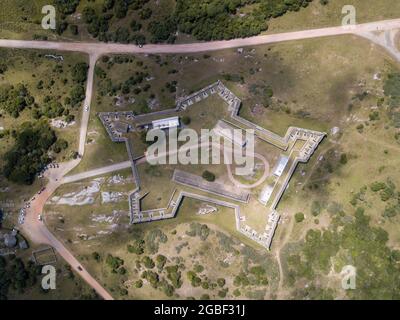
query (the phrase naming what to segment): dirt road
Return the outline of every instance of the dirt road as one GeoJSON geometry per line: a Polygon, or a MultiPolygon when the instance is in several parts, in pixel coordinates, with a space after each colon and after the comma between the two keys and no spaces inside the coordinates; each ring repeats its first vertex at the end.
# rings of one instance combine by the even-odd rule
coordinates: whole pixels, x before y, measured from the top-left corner
{"type": "Polygon", "coordinates": [[[146,45],[141,48],[135,45],[124,44],[106,43],[53,42],[49,41],[35,41],[13,40],[0,40],[0,47],[41,49],[64,51],[83,52],[95,56],[100,56],[104,54],[119,53],[167,53],[171,54],[176,53],[191,53],[211,51],[248,46],[252,46],[304,39],[332,36],[351,34],[358,34],[376,31],[382,31],[400,28],[400,19],[394,19],[356,25],[350,28],[341,26],[292,32],[267,35],[257,36],[248,38],[223,41],[219,41],[195,43],[174,45],[175,44],[162,44],[146,45]]]}
{"type": "Polygon", "coordinates": [[[81,120],[80,134],[79,143],[78,153],[83,157],[85,149],[85,145],[86,141],[87,131],[90,115],[90,110],[92,97],[93,93],[94,73],[95,67],[98,57],[97,53],[91,53],[89,56],[89,67],[87,79],[86,90],[85,94],[86,96],[84,102],[84,106],[82,112],[83,112],[81,120]]]}

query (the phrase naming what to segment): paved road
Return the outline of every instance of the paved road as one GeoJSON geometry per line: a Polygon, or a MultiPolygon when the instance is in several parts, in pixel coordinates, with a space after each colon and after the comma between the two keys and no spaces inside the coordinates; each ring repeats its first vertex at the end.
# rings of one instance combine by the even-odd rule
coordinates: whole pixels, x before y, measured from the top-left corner
{"type": "MultiPolygon", "coordinates": [[[[8,40],[0,39],[0,47],[30,49],[56,50],[61,51],[83,52],[89,55],[90,64],[82,118],[80,130],[79,147],[79,155],[84,156],[87,129],[89,120],[94,78],[94,69],[97,58],[104,54],[124,53],[194,53],[249,46],[321,37],[354,34],[366,37],[381,45],[380,41],[370,38],[369,33],[373,31],[385,31],[400,28],[400,19],[395,19],[357,25],[352,28],[334,27],[253,37],[249,38],[232,40],[175,45],[147,45],[142,48],[134,45],[99,43],[83,43],[40,41],[8,40]],[[90,108],[87,112],[84,107],[90,108]]],[[[36,197],[27,213],[23,227],[24,232],[32,241],[53,246],[58,252],[82,277],[92,287],[105,299],[112,299],[111,295],[82,267],[82,271],[78,270],[79,263],[68,250],[47,228],[44,223],[38,222],[38,215],[42,213],[46,201],[63,182],[63,177],[80,163],[79,159],[61,165],[59,169],[53,169],[47,175],[49,181],[44,192],[36,197]]]]}
{"type": "Polygon", "coordinates": [[[146,45],[142,48],[134,45],[125,44],[103,43],[94,43],[62,42],[40,41],[8,40],[0,40],[0,47],[18,48],[47,49],[52,50],[82,52],[99,56],[103,54],[120,53],[193,53],[219,50],[224,49],[258,45],[297,40],[340,35],[364,33],[374,31],[382,31],[394,29],[400,27],[400,19],[394,19],[356,25],[351,28],[341,26],[292,32],[276,34],[257,36],[248,38],[223,41],[206,42],[174,45],[164,44],[146,45]]]}
{"type": "Polygon", "coordinates": [[[81,173],[69,176],[64,177],[62,180],[62,184],[64,184],[83,180],[89,178],[106,174],[118,171],[129,168],[131,167],[131,163],[130,161],[127,161],[123,162],[108,166],[96,169],[81,173]]]}

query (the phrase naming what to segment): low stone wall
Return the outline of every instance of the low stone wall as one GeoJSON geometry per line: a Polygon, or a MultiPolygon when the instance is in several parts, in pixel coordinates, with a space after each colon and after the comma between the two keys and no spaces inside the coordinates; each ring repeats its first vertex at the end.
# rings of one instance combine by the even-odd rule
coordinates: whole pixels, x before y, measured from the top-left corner
{"type": "Polygon", "coordinates": [[[249,200],[249,193],[236,189],[236,191],[230,190],[224,185],[216,182],[211,182],[205,181],[202,177],[186,172],[179,170],[175,170],[173,176],[173,181],[177,183],[198,189],[202,191],[210,193],[244,203],[247,203],[249,200]]]}

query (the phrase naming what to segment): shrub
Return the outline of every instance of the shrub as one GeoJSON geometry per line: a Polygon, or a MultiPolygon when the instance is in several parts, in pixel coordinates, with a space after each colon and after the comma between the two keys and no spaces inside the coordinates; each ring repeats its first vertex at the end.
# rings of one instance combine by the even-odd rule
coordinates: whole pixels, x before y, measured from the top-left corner
{"type": "Polygon", "coordinates": [[[191,123],[191,118],[187,116],[183,116],[185,117],[182,117],[182,123],[187,126],[188,125],[191,123]]]}
{"type": "Polygon", "coordinates": [[[311,206],[311,212],[313,216],[317,216],[321,213],[322,207],[322,205],[317,201],[313,201],[312,205],[311,206]]]}
{"type": "Polygon", "coordinates": [[[224,80],[234,82],[238,82],[242,84],[244,83],[244,77],[242,75],[236,74],[223,74],[222,76],[224,80]]]}
{"type": "Polygon", "coordinates": [[[235,278],[233,284],[236,286],[242,286],[244,287],[249,285],[250,283],[250,282],[246,274],[242,271],[238,274],[240,275],[235,276],[235,278]]]}
{"type": "Polygon", "coordinates": [[[150,283],[153,288],[157,288],[159,284],[159,278],[158,274],[152,271],[144,271],[142,274],[142,278],[144,278],[150,283]]]}
{"type": "Polygon", "coordinates": [[[388,187],[385,188],[385,189],[380,192],[380,194],[381,200],[385,202],[392,198],[394,195],[394,190],[388,187]]]}
{"type": "Polygon", "coordinates": [[[124,264],[124,260],[118,257],[114,257],[110,254],[108,254],[106,260],[107,265],[109,265],[111,267],[113,271],[115,271],[124,264]]]}
{"type": "Polygon", "coordinates": [[[202,265],[196,264],[194,267],[194,271],[197,273],[202,273],[200,272],[204,271],[204,267],[202,265]]]}
{"type": "Polygon", "coordinates": [[[274,93],[273,94],[273,89],[269,86],[268,85],[265,89],[265,94],[267,98],[272,98],[274,93]]]}
{"type": "Polygon", "coordinates": [[[78,35],[79,32],[78,27],[77,25],[69,25],[69,29],[72,34],[74,35],[78,35]]]}
{"type": "Polygon", "coordinates": [[[142,28],[142,25],[135,20],[133,20],[130,25],[130,26],[132,30],[132,31],[136,32],[141,30],[140,29],[142,28]]]}
{"type": "Polygon", "coordinates": [[[128,290],[124,288],[121,288],[120,291],[121,296],[125,296],[128,295],[128,290]]]}
{"type": "Polygon", "coordinates": [[[222,290],[221,289],[218,293],[218,296],[221,298],[225,298],[227,294],[228,290],[227,288],[222,290]]]}
{"type": "Polygon", "coordinates": [[[158,255],[156,258],[156,264],[157,268],[161,270],[164,266],[167,260],[167,258],[166,257],[162,255],[158,255]]]}
{"type": "Polygon", "coordinates": [[[133,245],[129,245],[127,246],[128,252],[138,254],[136,255],[140,255],[143,254],[144,250],[145,241],[143,240],[136,240],[133,245]]]}
{"type": "Polygon", "coordinates": [[[94,252],[92,253],[92,257],[95,261],[99,262],[101,259],[101,257],[99,253],[98,252],[94,252]]]}
{"type": "Polygon", "coordinates": [[[167,283],[169,282],[163,281],[160,286],[162,290],[167,297],[172,297],[174,293],[175,290],[174,287],[169,284],[167,283]]]}
{"type": "Polygon", "coordinates": [[[225,286],[226,282],[225,279],[221,278],[218,278],[217,281],[217,283],[221,288],[225,286]]]}
{"type": "Polygon", "coordinates": [[[87,72],[89,68],[88,64],[83,62],[84,63],[77,63],[72,69],[72,78],[75,83],[78,83],[83,84],[87,79],[87,72]]]}
{"type": "Polygon", "coordinates": [[[145,256],[142,261],[145,267],[149,269],[151,269],[155,267],[155,263],[154,262],[149,256],[145,256]]]}
{"type": "Polygon", "coordinates": [[[378,111],[375,111],[371,113],[370,112],[369,117],[370,121],[376,121],[380,119],[380,115],[378,111]]]}
{"type": "Polygon", "coordinates": [[[205,180],[210,182],[214,182],[216,178],[214,174],[211,172],[207,170],[205,171],[204,171],[202,175],[203,179],[205,179],[205,180]]]}
{"type": "Polygon", "coordinates": [[[188,272],[187,273],[187,277],[193,287],[197,287],[201,285],[201,280],[196,274],[194,271],[190,271],[188,272]]]}
{"type": "Polygon", "coordinates": [[[181,273],[177,265],[173,266],[170,266],[166,267],[167,274],[167,278],[171,281],[172,285],[176,288],[180,288],[182,285],[181,277],[181,273]]]}
{"type": "Polygon", "coordinates": [[[159,229],[153,229],[147,234],[145,243],[146,245],[146,250],[151,254],[155,254],[158,252],[159,246],[159,242],[164,243],[168,242],[168,237],[159,229]]]}
{"type": "Polygon", "coordinates": [[[386,188],[386,184],[382,182],[375,182],[373,183],[372,183],[370,187],[373,192],[377,192],[382,190],[386,188]]]}
{"type": "Polygon", "coordinates": [[[202,282],[201,287],[206,290],[209,289],[209,283],[207,282],[202,282]]]}
{"type": "Polygon", "coordinates": [[[204,241],[208,238],[210,231],[210,230],[207,225],[203,224],[195,223],[195,222],[190,224],[190,231],[188,231],[185,233],[189,236],[193,237],[197,236],[201,238],[200,239],[204,241]]]}
{"type": "Polygon", "coordinates": [[[340,162],[342,165],[348,164],[347,163],[348,161],[347,156],[344,152],[342,155],[341,153],[340,162]]]}
{"type": "Polygon", "coordinates": [[[304,219],[304,214],[300,212],[298,213],[296,213],[295,216],[295,220],[297,223],[301,223],[304,219]]]}

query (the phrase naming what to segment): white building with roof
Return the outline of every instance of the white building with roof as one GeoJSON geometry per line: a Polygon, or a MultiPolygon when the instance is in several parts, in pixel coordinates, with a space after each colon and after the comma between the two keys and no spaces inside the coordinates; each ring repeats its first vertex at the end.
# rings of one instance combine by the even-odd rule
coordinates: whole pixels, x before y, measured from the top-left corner
{"type": "Polygon", "coordinates": [[[266,205],[270,198],[273,192],[274,188],[274,187],[270,185],[266,185],[261,192],[259,197],[259,201],[263,204],[266,205]]]}
{"type": "Polygon", "coordinates": [[[286,167],[289,160],[289,158],[287,156],[283,155],[281,155],[279,159],[278,164],[276,166],[273,174],[278,177],[280,177],[283,173],[286,167]]]}
{"type": "Polygon", "coordinates": [[[176,128],[180,126],[180,121],[179,117],[172,117],[168,118],[152,121],[152,125],[153,129],[159,129],[164,130],[162,129],[176,128]]]}

